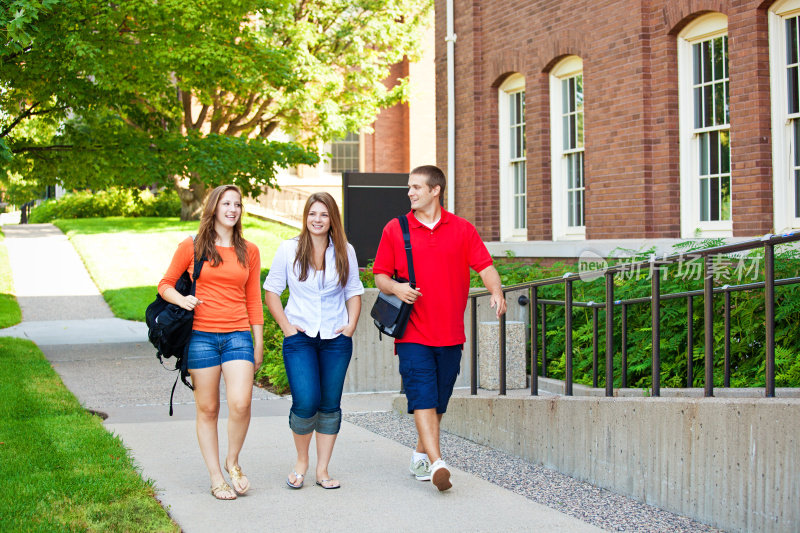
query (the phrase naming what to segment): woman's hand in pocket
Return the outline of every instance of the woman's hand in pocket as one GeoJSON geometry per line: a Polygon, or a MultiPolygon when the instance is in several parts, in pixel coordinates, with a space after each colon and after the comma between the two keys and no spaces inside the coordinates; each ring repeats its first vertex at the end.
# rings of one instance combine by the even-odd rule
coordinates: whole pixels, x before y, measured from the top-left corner
{"type": "Polygon", "coordinates": [[[299,332],[304,332],[305,330],[297,325],[289,324],[288,327],[282,329],[285,338],[295,335],[299,332]]]}
{"type": "Polygon", "coordinates": [[[340,333],[348,337],[352,338],[354,334],[355,330],[355,325],[352,326],[349,324],[346,325],[341,327],[336,330],[335,333],[340,333]]]}

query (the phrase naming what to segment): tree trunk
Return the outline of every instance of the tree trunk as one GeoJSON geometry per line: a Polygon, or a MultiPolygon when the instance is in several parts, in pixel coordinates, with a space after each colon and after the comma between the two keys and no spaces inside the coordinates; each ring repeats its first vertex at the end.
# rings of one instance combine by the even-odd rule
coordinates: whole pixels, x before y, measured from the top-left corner
{"type": "Polygon", "coordinates": [[[189,188],[184,188],[177,185],[177,189],[181,202],[181,213],[180,218],[182,221],[199,220],[202,214],[204,201],[207,194],[208,190],[203,183],[193,176],[190,181],[189,188]]]}

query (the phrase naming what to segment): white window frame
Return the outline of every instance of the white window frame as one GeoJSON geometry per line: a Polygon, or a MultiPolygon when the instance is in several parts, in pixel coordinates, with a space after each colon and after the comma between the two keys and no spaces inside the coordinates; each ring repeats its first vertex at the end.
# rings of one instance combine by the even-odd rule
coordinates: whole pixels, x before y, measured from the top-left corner
{"type": "MultiPolygon", "coordinates": [[[[583,73],[583,60],[577,56],[568,56],[558,63],[550,72],[550,111],[551,141],[551,195],[553,230],[553,240],[586,240],[585,212],[585,204],[586,196],[584,191],[584,226],[569,227],[568,222],[568,211],[567,170],[565,162],[563,145],[562,106],[562,92],[561,81],[583,73]]],[[[584,166],[585,164],[585,140],[584,142],[584,166]]],[[[584,189],[585,191],[586,177],[584,173],[584,189]]],[[[585,105],[584,107],[584,125],[585,123],[585,105]]]]}
{"type": "Polygon", "coordinates": [[[800,0],[783,0],[775,3],[768,13],[771,99],[773,181],[773,231],[781,232],[800,228],[800,217],[795,216],[795,178],[793,170],[794,153],[799,147],[793,145],[793,120],[800,120],[800,113],[789,114],[787,107],[788,97],[786,67],[786,37],[785,20],[800,15],[800,0]]]}
{"type": "MultiPolygon", "coordinates": [[[[678,50],[679,118],[680,146],[680,176],[681,234],[682,238],[702,237],[731,237],[733,233],[734,208],[733,203],[733,180],[731,175],[731,198],[730,219],[722,221],[700,221],[700,210],[699,179],[697,173],[699,162],[699,141],[694,125],[693,66],[692,46],[696,43],[728,34],[728,17],[721,13],[712,13],[701,17],[691,23],[682,31],[677,40],[678,50]]],[[[728,131],[732,131],[732,126],[729,122],[728,131]]]]}
{"type": "Polygon", "coordinates": [[[354,169],[349,169],[346,171],[355,171],[357,172],[361,170],[363,161],[361,154],[363,147],[363,139],[361,133],[348,133],[346,137],[338,141],[329,142],[325,144],[324,151],[330,157],[325,157],[323,169],[326,173],[333,175],[341,175],[342,172],[333,170],[334,146],[334,142],[342,142],[355,144],[357,141],[358,145],[358,168],[354,169]],[[347,140],[347,136],[351,135],[355,135],[356,139],[347,140]]]}
{"type": "MultiPolygon", "coordinates": [[[[527,241],[527,183],[523,202],[525,215],[523,228],[515,228],[515,211],[514,176],[511,157],[511,143],[510,96],[525,91],[525,78],[520,74],[511,74],[498,89],[499,161],[500,209],[500,235],[501,241],[527,241]]],[[[514,162],[521,162],[526,165],[526,159],[515,159],[514,162]]]]}

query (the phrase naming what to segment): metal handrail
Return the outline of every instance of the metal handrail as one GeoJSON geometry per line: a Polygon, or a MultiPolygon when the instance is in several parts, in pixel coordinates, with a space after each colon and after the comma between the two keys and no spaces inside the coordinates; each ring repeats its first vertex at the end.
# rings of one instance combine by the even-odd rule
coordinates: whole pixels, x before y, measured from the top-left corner
{"type": "MultiPolygon", "coordinates": [[[[598,311],[603,307],[606,311],[606,367],[605,372],[606,396],[613,396],[614,306],[622,307],[622,388],[627,387],[627,310],[630,305],[650,303],[652,330],[652,396],[660,396],[660,304],[662,300],[687,299],[687,386],[691,387],[693,380],[693,297],[700,296],[704,297],[705,349],[705,397],[713,397],[713,296],[722,292],[725,298],[725,359],[724,386],[729,387],[730,380],[730,293],[760,289],[765,289],[766,353],[766,376],[765,397],[775,397],[775,287],[800,283],[800,277],[788,278],[776,280],[774,276],[774,246],[782,244],[800,241],[800,232],[791,232],[778,235],[766,235],[759,239],[671,255],[627,264],[612,265],[604,269],[577,274],[573,273],[503,287],[503,294],[527,289],[531,310],[530,315],[531,337],[531,395],[538,395],[538,372],[537,311],[541,306],[542,324],[542,375],[546,377],[546,305],[565,306],[565,395],[572,395],[572,311],[573,307],[592,308],[593,336],[593,387],[598,387],[598,311]],[[649,266],[651,270],[681,261],[687,256],[703,259],[704,285],[702,289],[661,295],[659,274],[651,275],[651,296],[622,300],[614,300],[614,276],[629,271],[639,271],[644,266],[649,266]],[[755,249],[764,247],[765,281],[731,286],[714,287],[713,257],[755,249]],[[574,302],[572,296],[574,282],[597,279],[605,277],[606,298],[604,302],[574,302]],[[541,287],[564,284],[564,300],[539,299],[537,289],[541,287]]],[[[471,301],[471,395],[477,394],[477,299],[490,295],[488,289],[469,293],[471,301]]],[[[499,395],[506,395],[506,318],[503,314],[500,321],[499,395]]]]}

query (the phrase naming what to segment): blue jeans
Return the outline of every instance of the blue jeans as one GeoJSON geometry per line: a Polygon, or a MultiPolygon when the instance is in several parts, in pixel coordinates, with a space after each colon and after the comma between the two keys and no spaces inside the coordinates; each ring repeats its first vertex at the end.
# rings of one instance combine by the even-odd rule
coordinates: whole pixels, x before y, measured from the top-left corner
{"type": "Polygon", "coordinates": [[[288,422],[292,431],[299,435],[309,434],[315,430],[323,434],[338,434],[341,423],[341,399],[346,372],[352,355],[352,339],[342,334],[332,339],[311,338],[302,331],[283,339],[283,357],[293,401],[288,422]]]}

